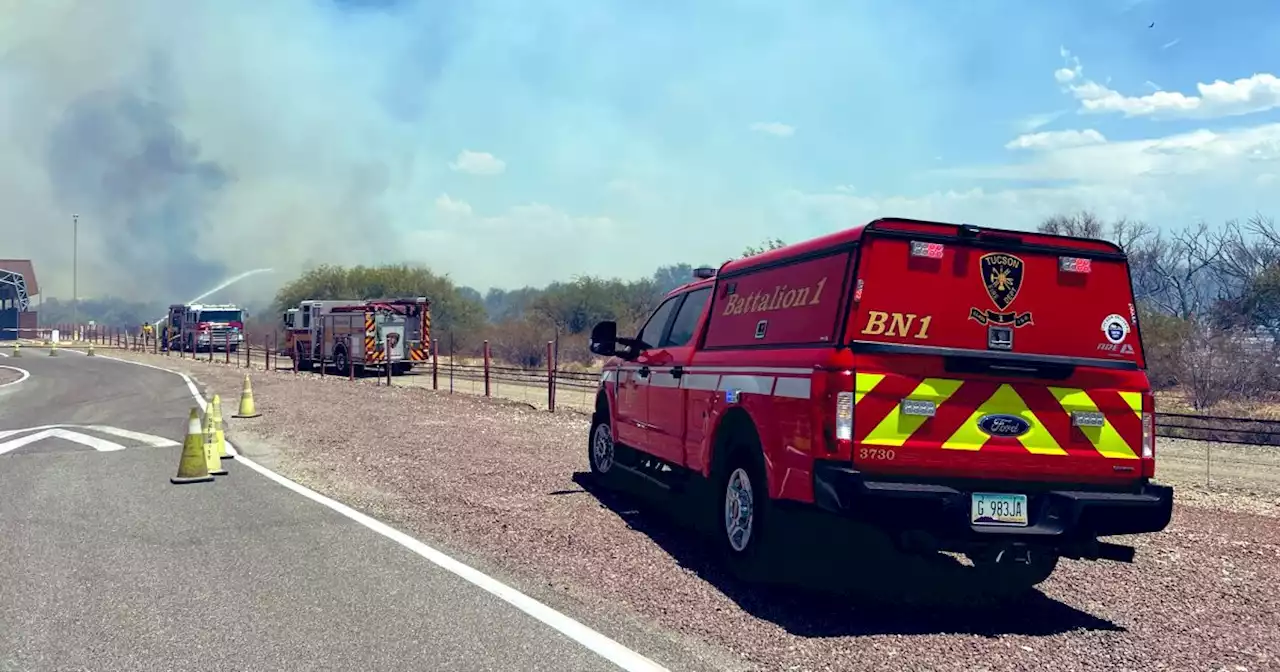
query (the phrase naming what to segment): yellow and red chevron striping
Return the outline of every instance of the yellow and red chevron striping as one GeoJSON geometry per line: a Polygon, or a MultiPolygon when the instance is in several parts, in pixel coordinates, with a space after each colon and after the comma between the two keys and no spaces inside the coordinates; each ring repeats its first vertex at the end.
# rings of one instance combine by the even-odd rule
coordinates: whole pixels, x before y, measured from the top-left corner
{"type": "Polygon", "coordinates": [[[1141,438],[1141,393],[1110,390],[1063,388],[1035,384],[931,378],[924,379],[894,374],[858,373],[855,379],[855,405],[854,442],[869,445],[975,451],[985,448],[1022,449],[1032,454],[1065,456],[1075,454],[1122,459],[1137,459],[1141,438]],[[988,414],[1016,415],[1028,423],[1030,429],[1019,438],[992,437],[979,429],[979,419],[988,414]],[[937,409],[933,417],[903,414],[899,403],[905,399],[934,402],[937,409]],[[1073,411],[1102,413],[1104,421],[1101,427],[1077,427],[1072,422],[1073,411]]]}

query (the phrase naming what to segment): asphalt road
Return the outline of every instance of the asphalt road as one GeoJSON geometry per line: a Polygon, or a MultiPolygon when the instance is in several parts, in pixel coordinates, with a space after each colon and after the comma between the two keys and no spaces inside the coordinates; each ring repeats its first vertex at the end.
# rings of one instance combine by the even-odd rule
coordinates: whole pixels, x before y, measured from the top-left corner
{"type": "Polygon", "coordinates": [[[32,374],[25,382],[0,388],[0,449],[31,432],[14,431],[54,424],[125,447],[105,452],[56,436],[0,451],[0,670],[170,670],[174,669],[335,670],[614,670],[619,668],[561,633],[374,532],[271,481],[234,460],[223,461],[230,473],[215,482],[175,486],[167,480],[176,472],[180,448],[149,446],[146,442],[86,427],[103,425],[181,442],[192,400],[183,380],[172,374],[108,360],[30,348],[21,359],[0,358],[0,366],[20,366],[32,374]]]}

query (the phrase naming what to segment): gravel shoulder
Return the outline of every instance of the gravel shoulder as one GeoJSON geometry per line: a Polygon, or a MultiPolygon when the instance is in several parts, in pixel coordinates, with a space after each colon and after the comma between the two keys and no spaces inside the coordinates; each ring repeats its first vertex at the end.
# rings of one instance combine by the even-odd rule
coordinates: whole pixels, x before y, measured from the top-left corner
{"type": "MultiPolygon", "coordinates": [[[[228,432],[249,454],[296,480],[412,532],[660,660],[687,659],[709,669],[916,669],[949,670],[1276,669],[1280,660],[1280,497],[1269,480],[1248,478],[1266,465],[1216,477],[1211,461],[1211,489],[1203,489],[1203,447],[1162,442],[1160,478],[1179,487],[1174,521],[1166,532],[1132,539],[1139,556],[1133,565],[1065,561],[1043,588],[1043,596],[1004,610],[915,595],[912,604],[847,592],[857,576],[857,548],[849,548],[838,529],[793,549],[805,572],[821,574],[825,591],[746,586],[726,576],[707,560],[694,532],[681,522],[688,512],[649,497],[602,492],[585,476],[587,419],[580,413],[545,413],[523,403],[426,390],[397,378],[391,388],[364,381],[260,371],[253,374],[255,400],[263,418],[229,421],[228,432]]],[[[118,355],[187,371],[234,409],[245,369],[134,353],[118,355]]],[[[963,567],[948,575],[961,583],[963,567]]]]}

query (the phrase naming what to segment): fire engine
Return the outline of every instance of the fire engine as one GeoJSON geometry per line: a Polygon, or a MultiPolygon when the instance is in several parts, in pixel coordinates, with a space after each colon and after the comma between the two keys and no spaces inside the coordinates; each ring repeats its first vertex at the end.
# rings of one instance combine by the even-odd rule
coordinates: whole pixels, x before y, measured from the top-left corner
{"type": "Polygon", "coordinates": [[[619,337],[615,322],[601,322],[592,330],[590,349],[606,358],[587,445],[590,469],[606,483],[621,474],[638,475],[664,492],[692,492],[694,510],[717,522],[716,544],[732,569],[749,576],[767,566],[784,507],[797,506],[853,518],[892,540],[896,553],[958,552],[972,560],[975,582],[998,594],[1019,593],[1047,579],[1062,558],[1132,562],[1135,549],[1100,537],[1159,532],[1170,522],[1174,490],[1155,481],[1155,416],[1126,254],[1107,241],[933,222],[887,218],[696,272],[694,281],[670,293],[633,337],[619,337]]]}
{"type": "Polygon", "coordinates": [[[169,308],[164,327],[168,337],[164,341],[167,349],[174,350],[179,349],[194,352],[201,350],[230,350],[235,353],[244,339],[244,310],[233,304],[173,304],[169,308]]]}
{"type": "Polygon", "coordinates": [[[308,300],[300,302],[299,307],[286,310],[282,315],[285,337],[284,353],[295,358],[301,370],[311,370],[317,362],[332,366],[339,372],[345,372],[352,365],[361,370],[391,366],[394,374],[406,374],[414,365],[427,362],[430,351],[430,301],[424,297],[361,300],[308,300]]]}

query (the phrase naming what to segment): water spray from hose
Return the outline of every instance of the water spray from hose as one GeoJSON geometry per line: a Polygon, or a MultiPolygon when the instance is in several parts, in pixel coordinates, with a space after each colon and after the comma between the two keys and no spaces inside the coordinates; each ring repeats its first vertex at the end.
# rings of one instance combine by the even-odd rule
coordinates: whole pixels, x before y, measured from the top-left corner
{"type": "MultiPolygon", "coordinates": [[[[185,302],[187,304],[195,303],[244,279],[261,273],[273,272],[274,269],[268,268],[260,268],[241,273],[226,280],[200,295],[185,302]]],[[[166,314],[154,322],[152,326],[157,327],[169,317],[166,314]]]]}

